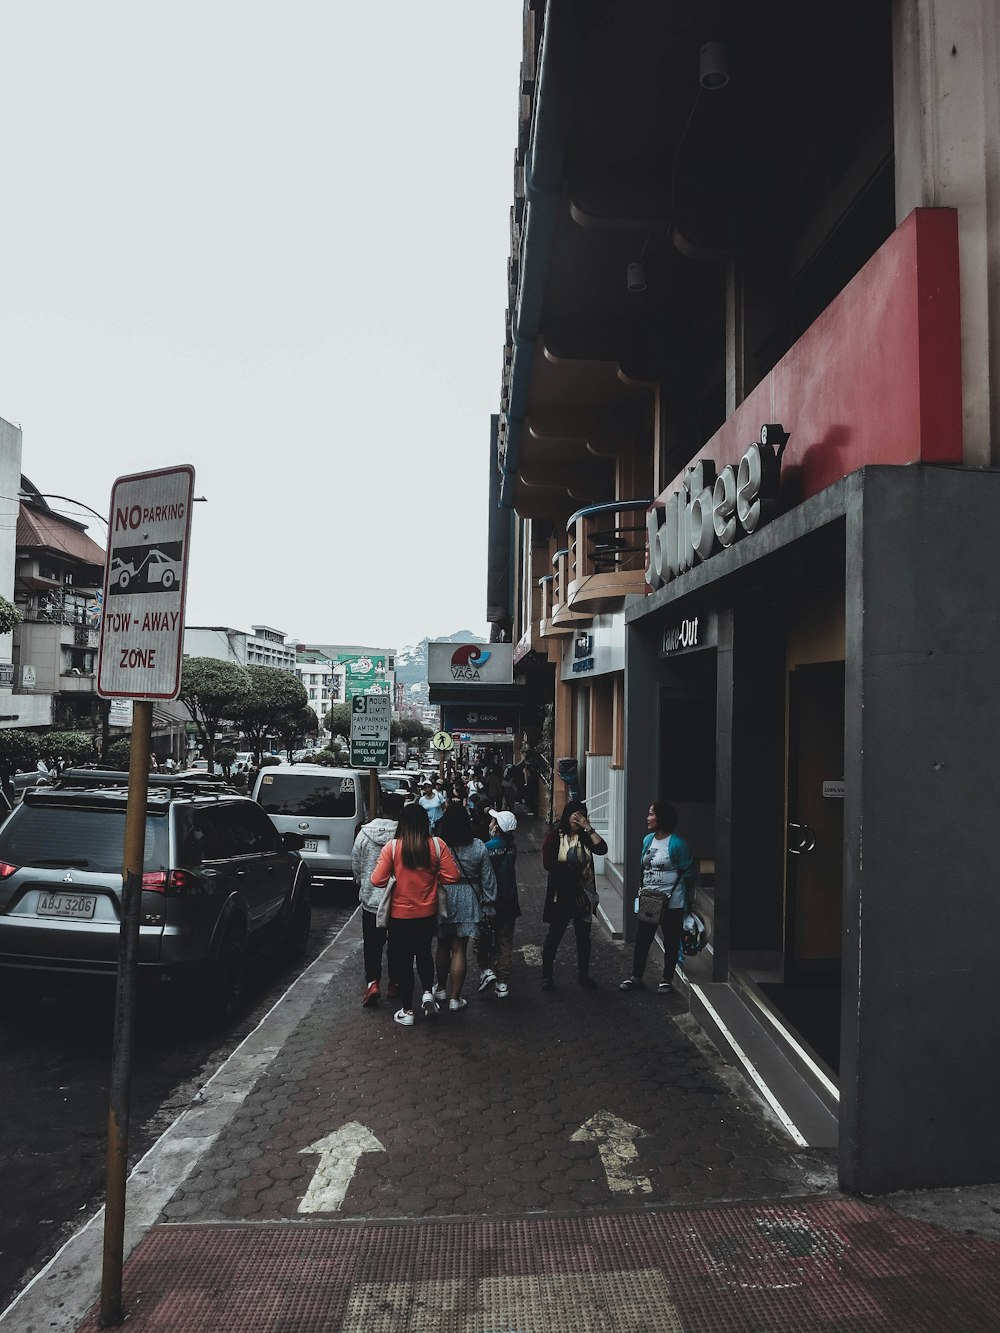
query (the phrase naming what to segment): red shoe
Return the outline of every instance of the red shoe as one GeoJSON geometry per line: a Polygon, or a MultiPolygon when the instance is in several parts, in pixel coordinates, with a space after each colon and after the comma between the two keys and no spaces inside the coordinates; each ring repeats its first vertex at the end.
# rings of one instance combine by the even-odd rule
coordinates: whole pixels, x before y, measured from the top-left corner
{"type": "Polygon", "coordinates": [[[378,981],[371,981],[363,995],[362,1002],[363,1007],[372,1007],[376,1005],[381,997],[380,987],[378,981]]]}
{"type": "Polygon", "coordinates": [[[389,1000],[398,997],[398,988],[396,984],[390,981],[387,989],[386,996],[389,1000]]]}

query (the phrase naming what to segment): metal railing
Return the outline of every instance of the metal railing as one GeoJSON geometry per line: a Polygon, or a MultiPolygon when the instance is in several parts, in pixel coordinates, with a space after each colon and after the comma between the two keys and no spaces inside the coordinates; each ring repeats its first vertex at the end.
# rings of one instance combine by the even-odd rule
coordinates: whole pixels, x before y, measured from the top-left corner
{"type": "Polygon", "coordinates": [[[616,500],[584,507],[575,512],[567,521],[566,528],[571,537],[569,552],[571,571],[570,582],[593,574],[637,572],[645,568],[645,519],[635,523],[632,516],[646,511],[652,502],[648,497],[628,500],[616,500]]]}

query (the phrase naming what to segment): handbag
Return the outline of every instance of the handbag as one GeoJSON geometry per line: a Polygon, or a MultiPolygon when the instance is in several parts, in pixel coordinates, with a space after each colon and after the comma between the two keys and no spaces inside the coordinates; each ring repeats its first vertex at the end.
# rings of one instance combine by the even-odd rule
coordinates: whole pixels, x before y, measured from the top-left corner
{"type": "MultiPolygon", "coordinates": [[[[448,919],[449,912],[446,886],[437,879],[437,911],[439,919],[443,921],[448,919]]],[[[436,838],[432,839],[437,855],[437,864],[435,868],[435,874],[440,871],[441,849],[440,839],[436,838]]]]}
{"type": "Polygon", "coordinates": [[[661,921],[664,905],[668,900],[664,895],[648,889],[640,889],[637,901],[636,920],[641,923],[659,925],[661,921]]]}
{"type": "Polygon", "coordinates": [[[380,928],[386,928],[389,920],[393,890],[395,886],[395,876],[391,875],[382,893],[376,912],[376,925],[380,928]]]}

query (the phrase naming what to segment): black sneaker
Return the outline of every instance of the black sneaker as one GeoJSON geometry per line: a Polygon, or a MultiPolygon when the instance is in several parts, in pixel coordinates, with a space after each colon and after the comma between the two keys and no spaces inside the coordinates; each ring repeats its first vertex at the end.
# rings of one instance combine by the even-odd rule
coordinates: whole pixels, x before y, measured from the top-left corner
{"type": "Polygon", "coordinates": [[[674,989],[673,984],[665,979],[658,984],[658,993],[663,994],[668,994],[673,993],[674,989]]]}
{"type": "Polygon", "coordinates": [[[619,984],[619,990],[626,991],[638,990],[644,988],[644,983],[642,979],[635,976],[630,976],[619,984]]]}

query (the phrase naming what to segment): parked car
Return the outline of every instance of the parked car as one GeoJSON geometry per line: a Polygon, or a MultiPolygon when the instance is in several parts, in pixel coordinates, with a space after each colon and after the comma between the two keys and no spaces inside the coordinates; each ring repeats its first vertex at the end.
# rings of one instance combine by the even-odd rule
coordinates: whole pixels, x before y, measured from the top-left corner
{"type": "Polygon", "coordinates": [[[294,832],[305,838],[302,855],[309,866],[313,879],[344,880],[352,878],[351,854],[357,833],[367,817],[365,776],[355,770],[303,763],[263,769],[256,779],[253,795],[279,832],[294,832]]]}
{"type": "MultiPolygon", "coordinates": [[[[188,777],[152,777],[147,802],[138,969],[141,983],[173,984],[198,999],[207,1014],[216,1020],[230,1020],[240,1005],[247,954],[267,944],[294,960],[304,957],[310,929],[310,874],[300,854],[301,836],[279,834],[254,801],[222,787],[210,793],[188,777]]],[[[23,800],[0,828],[0,985],[25,984],[34,994],[77,987],[89,980],[114,981],[117,967],[122,899],[121,869],[128,775],[69,773],[56,787],[25,790],[23,800]]]]}

